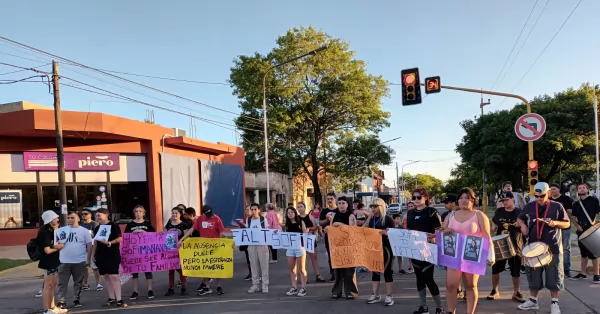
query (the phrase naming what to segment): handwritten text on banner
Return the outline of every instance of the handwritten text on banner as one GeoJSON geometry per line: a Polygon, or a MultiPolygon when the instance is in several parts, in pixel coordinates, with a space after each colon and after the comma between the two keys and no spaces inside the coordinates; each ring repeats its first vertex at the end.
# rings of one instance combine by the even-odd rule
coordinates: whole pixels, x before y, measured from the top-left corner
{"type": "Polygon", "coordinates": [[[121,274],[128,274],[146,272],[155,272],[166,271],[180,268],[179,254],[176,245],[177,234],[173,232],[158,233],[154,232],[139,232],[137,233],[124,233],[122,242],[120,247],[121,251],[121,274]]]}
{"type": "Polygon", "coordinates": [[[384,272],[384,263],[382,245],[382,237],[379,230],[352,226],[340,226],[336,227],[328,227],[328,237],[332,268],[336,268],[359,267],[363,266],[374,272],[384,272]]]}
{"type": "Polygon", "coordinates": [[[180,248],[181,267],[184,276],[207,278],[233,278],[233,240],[222,238],[215,239],[209,238],[188,238],[182,244],[180,248]]]}
{"type": "Polygon", "coordinates": [[[402,229],[389,229],[388,234],[394,257],[395,256],[401,256],[413,259],[430,262],[430,263],[437,264],[437,245],[428,242],[426,233],[422,232],[402,229]]]}
{"type": "Polygon", "coordinates": [[[288,232],[281,232],[274,229],[246,228],[232,229],[234,242],[236,246],[249,245],[269,245],[276,249],[299,249],[303,246],[309,252],[314,253],[314,244],[316,241],[316,236],[298,233],[288,232]]]}

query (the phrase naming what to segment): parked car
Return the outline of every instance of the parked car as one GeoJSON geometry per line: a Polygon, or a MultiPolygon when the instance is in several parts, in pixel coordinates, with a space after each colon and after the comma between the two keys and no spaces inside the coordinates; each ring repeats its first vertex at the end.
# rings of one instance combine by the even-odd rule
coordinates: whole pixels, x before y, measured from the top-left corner
{"type": "Polygon", "coordinates": [[[400,204],[396,203],[392,203],[394,204],[389,204],[389,205],[387,209],[387,213],[390,215],[396,214],[400,214],[402,212],[400,208],[400,204]]]}
{"type": "Polygon", "coordinates": [[[401,206],[401,212],[407,211],[408,207],[407,209],[407,203],[402,203],[401,206]]]}

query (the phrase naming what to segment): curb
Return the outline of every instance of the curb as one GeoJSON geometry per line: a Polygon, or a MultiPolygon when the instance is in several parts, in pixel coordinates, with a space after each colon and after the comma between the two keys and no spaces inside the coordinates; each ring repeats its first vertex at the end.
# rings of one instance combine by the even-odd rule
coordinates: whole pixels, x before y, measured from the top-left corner
{"type": "Polygon", "coordinates": [[[32,276],[27,276],[28,271],[24,271],[22,270],[27,270],[33,266],[31,264],[36,263],[32,261],[32,262],[19,266],[0,271],[0,281],[22,280],[25,279],[41,278],[43,276],[40,274],[32,276]],[[17,272],[21,272],[26,275],[18,278],[3,278],[7,276],[6,275],[14,273],[19,273],[17,272]]]}

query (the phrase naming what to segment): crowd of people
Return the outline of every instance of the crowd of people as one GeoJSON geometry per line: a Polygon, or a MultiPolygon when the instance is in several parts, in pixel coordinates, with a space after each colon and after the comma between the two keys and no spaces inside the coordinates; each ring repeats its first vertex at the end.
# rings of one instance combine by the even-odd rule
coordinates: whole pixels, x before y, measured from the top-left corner
{"type": "MultiPolygon", "coordinates": [[[[327,254],[332,299],[355,299],[358,295],[356,273],[364,270],[360,267],[332,268],[327,228],[345,225],[379,230],[382,238],[384,269],[383,273],[372,272],[372,291],[367,300],[368,304],[382,303],[386,306],[393,306],[394,259],[398,262],[398,274],[414,273],[419,306],[413,313],[417,314],[442,313],[455,314],[458,299],[465,299],[467,313],[472,314],[476,311],[479,293],[478,288],[479,275],[439,266],[428,262],[412,259],[407,270],[402,270],[402,257],[394,257],[387,233],[389,229],[398,228],[425,232],[430,243],[435,243],[436,233],[452,234],[457,233],[487,238],[493,243],[493,236],[509,235],[519,253],[507,259],[497,259],[493,247],[487,257],[487,264],[492,266],[492,290],[487,299],[494,300],[499,298],[499,274],[508,268],[513,279],[513,300],[519,302],[518,310],[538,310],[537,293],[544,288],[550,290],[552,301],[550,306],[551,314],[560,314],[559,293],[564,287],[564,276],[569,274],[569,248],[563,238],[570,225],[572,216],[579,235],[591,227],[596,220],[588,219],[600,213],[600,206],[597,199],[590,197],[587,185],[578,185],[579,200],[574,203],[567,197],[561,196],[559,187],[541,182],[534,186],[535,201],[530,203],[519,201],[520,208],[515,205],[515,197],[509,184],[504,184],[501,202],[492,219],[477,209],[477,199],[473,190],[465,188],[445,200],[447,211],[442,215],[430,205],[430,198],[426,189],[420,188],[413,190],[406,215],[387,215],[385,201],[376,198],[367,208],[359,201],[350,202],[346,197],[329,193],[326,198],[326,207],[322,208],[318,204],[309,212],[304,202],[287,208],[281,221],[273,205],[267,203],[265,216],[257,203],[246,206],[243,219],[237,220],[240,228],[263,228],[313,234],[324,243],[327,254]],[[546,244],[551,254],[551,262],[541,267],[525,267],[520,253],[524,246],[539,242],[546,244]],[[446,286],[445,307],[434,274],[436,268],[445,270],[446,286]],[[527,274],[530,296],[526,299],[520,291],[520,276],[523,271],[527,274]],[[427,289],[431,296],[435,310],[431,312],[427,300],[427,289]],[[380,288],[382,274],[385,285],[384,292],[380,288]]],[[[119,245],[123,239],[120,227],[109,220],[109,210],[100,207],[92,220],[92,211],[70,212],[67,221],[71,231],[64,241],[55,241],[54,231],[59,228],[59,216],[53,211],[45,211],[42,216],[43,224],[37,237],[42,254],[38,265],[44,272],[43,288],[41,292],[45,314],[65,313],[69,279],[73,278],[73,307],[81,307],[81,292],[91,289],[88,281],[89,267],[93,270],[97,291],[107,289],[108,297],[105,306],[126,307],[121,291],[120,265],[121,259],[119,245]],[[105,240],[92,240],[102,224],[110,226],[110,236],[105,240]]],[[[165,225],[164,230],[178,232],[179,245],[189,237],[220,238],[225,229],[220,218],[214,214],[210,205],[203,205],[199,216],[194,209],[180,204],[172,209],[171,219],[165,225]]],[[[251,281],[248,293],[269,293],[269,265],[278,262],[277,250],[265,245],[238,247],[246,256],[248,275],[243,279],[251,281]]],[[[327,282],[319,270],[317,249],[312,254],[301,248],[286,250],[290,276],[290,287],[286,295],[303,297],[308,294],[306,260],[308,255],[316,282],[327,282]]],[[[154,228],[145,217],[146,213],[142,205],[133,209],[135,219],[127,224],[124,233],[155,232],[154,228]]],[[[179,269],[168,271],[169,287],[164,296],[174,295],[177,287],[181,295],[187,294],[187,279],[179,269]]],[[[586,270],[588,258],[592,260],[594,269],[594,282],[600,283],[598,260],[581,244],[582,270],[586,270]]],[[[211,286],[213,279],[203,278],[196,292],[201,296],[213,293],[211,286]]],[[[131,281],[133,290],[130,300],[139,298],[139,274],[133,274],[131,281]]],[[[154,298],[152,273],[147,271],[144,275],[147,283],[147,298],[154,298]]],[[[216,279],[216,295],[224,294],[221,279],[216,279]]],[[[580,279],[587,278],[583,271],[573,278],[580,279]]]]}

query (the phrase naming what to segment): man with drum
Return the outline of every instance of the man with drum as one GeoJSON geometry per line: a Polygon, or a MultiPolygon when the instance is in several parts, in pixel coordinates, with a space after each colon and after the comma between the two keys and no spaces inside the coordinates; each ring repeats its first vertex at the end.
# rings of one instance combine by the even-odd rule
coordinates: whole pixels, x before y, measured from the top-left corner
{"type": "Polygon", "coordinates": [[[593,237],[592,234],[583,234],[595,224],[595,216],[600,213],[600,205],[598,199],[592,196],[589,196],[589,191],[587,186],[584,182],[577,185],[577,189],[579,200],[573,203],[573,216],[575,219],[575,225],[577,229],[577,233],[579,240],[578,244],[581,255],[581,270],[579,274],[573,277],[575,279],[585,279],[588,277],[585,275],[587,268],[589,258],[592,262],[594,276],[593,279],[593,283],[600,284],[599,262],[598,257],[591,252],[589,247],[590,243],[589,241],[587,247],[581,240],[589,236],[594,244],[599,245],[598,241],[593,241],[593,237]]]}
{"type": "Polygon", "coordinates": [[[551,292],[550,314],[561,314],[558,300],[560,291],[564,289],[563,255],[562,248],[561,229],[568,227],[570,223],[569,218],[564,208],[560,203],[549,200],[550,187],[546,182],[538,182],[534,187],[534,193],[535,201],[525,205],[518,217],[517,221],[523,234],[528,236],[527,244],[522,251],[523,264],[527,266],[526,271],[531,297],[524,303],[517,306],[521,310],[539,310],[538,292],[545,287],[551,292]]]}
{"type": "Polygon", "coordinates": [[[496,230],[496,237],[492,238],[495,246],[497,250],[508,250],[508,248],[515,248],[510,252],[500,252],[496,251],[496,262],[492,267],[492,290],[490,294],[487,298],[489,300],[495,300],[501,298],[498,290],[499,284],[500,273],[506,270],[507,261],[509,266],[513,284],[513,293],[512,300],[519,302],[526,302],[520,290],[520,280],[521,258],[519,255],[523,244],[523,236],[520,231],[520,228],[517,222],[517,218],[521,212],[521,209],[515,207],[515,202],[513,192],[503,192],[501,198],[504,206],[497,209],[492,219],[492,231],[496,230]]]}

